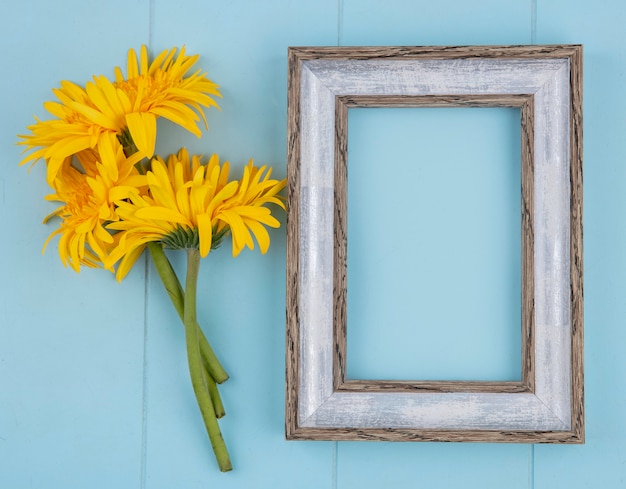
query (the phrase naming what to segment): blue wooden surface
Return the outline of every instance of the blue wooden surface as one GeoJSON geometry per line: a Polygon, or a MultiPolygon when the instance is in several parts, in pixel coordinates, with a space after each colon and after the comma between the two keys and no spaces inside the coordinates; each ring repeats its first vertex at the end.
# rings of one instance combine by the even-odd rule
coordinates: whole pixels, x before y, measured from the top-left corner
{"type": "Polygon", "coordinates": [[[348,282],[347,374],[349,378],[374,379],[488,380],[521,380],[521,226],[520,109],[488,108],[349,109],[348,130],[348,282]],[[403,155],[397,155],[397,147],[403,147],[403,155]]]}
{"type": "MultiPolygon", "coordinates": [[[[155,489],[181,487],[341,489],[354,488],[625,488],[625,382],[626,250],[626,156],[623,142],[626,109],[624,31],[626,5],[619,0],[441,0],[436,2],[401,0],[240,1],[166,0],[57,1],[31,0],[0,4],[4,69],[0,84],[3,108],[0,120],[0,219],[3,229],[0,251],[4,279],[0,295],[0,488],[58,489],[99,488],[155,489]],[[219,152],[239,171],[251,156],[258,164],[274,164],[276,175],[285,176],[287,51],[289,45],[338,45],[518,44],[531,43],[584,43],[586,358],[587,442],[583,447],[467,444],[285,442],[283,433],[284,399],[285,228],[271,232],[272,245],[267,255],[246,251],[234,261],[225,247],[202,262],[199,290],[199,317],[232,377],[222,390],[228,413],[222,425],[236,470],[221,475],[215,466],[188,379],[182,330],[152,267],[141,260],[121,285],[108,272],[89,270],[76,274],[60,265],[54,241],[43,257],[40,249],[51,229],[39,223],[53,207],[45,201],[44,165],[20,169],[16,136],[42,112],[42,103],[52,98],[51,90],[64,78],[83,83],[93,74],[111,74],[113,65],[124,64],[127,48],[150,42],[152,53],[180,44],[201,55],[200,65],[223,88],[222,111],[208,112],[210,128],[200,140],[170,125],[160,124],[159,151],[172,151],[184,145],[197,152],[219,152]]],[[[512,333],[496,339],[497,324],[482,320],[492,342],[466,340],[468,348],[485,363],[485,376],[500,377],[516,370],[510,357],[494,357],[520,340],[512,333]]],[[[366,353],[378,340],[366,335],[367,344],[354,354],[355,369],[385,368],[396,360],[392,344],[381,340],[381,355],[370,365],[366,353]]],[[[414,147],[396,143],[384,164],[384,194],[391,195],[398,162],[414,147]]],[[[375,256],[383,260],[395,251],[396,232],[378,221],[375,256]]],[[[486,169],[496,170],[495,161],[517,148],[515,137],[504,145],[484,145],[486,169]]],[[[482,127],[505,138],[512,123],[506,116],[489,116],[482,127]]],[[[403,330],[407,343],[440,341],[439,332],[403,330]]],[[[451,191],[444,200],[452,216],[459,219],[463,196],[451,191]]],[[[471,358],[456,355],[436,368],[460,372],[471,358]]],[[[510,174],[487,170],[484,190],[503,183],[510,174]]],[[[511,266],[511,255],[503,254],[484,274],[498,278],[501,266],[511,266]]],[[[505,246],[509,234],[487,227],[485,239],[505,246]]],[[[424,145],[423,160],[443,158],[434,145],[424,145]]],[[[403,309],[400,320],[420,320],[420,310],[403,309]]],[[[515,321],[515,306],[505,306],[496,314],[515,321]]],[[[371,139],[366,130],[350,142],[360,148],[371,139]]],[[[508,216],[506,196],[492,194],[505,208],[499,218],[508,216]]],[[[405,273],[388,271],[390,280],[406,280],[405,273]]],[[[442,165],[457,164],[458,153],[440,161],[442,165]]],[[[418,229],[404,230],[413,241],[420,237],[418,229]]],[[[177,268],[183,266],[182,256],[172,255],[177,268]]],[[[495,293],[495,279],[483,286],[495,293]]],[[[398,364],[399,376],[410,365],[398,364]]],[[[450,113],[448,124],[460,122],[450,113]]]]}

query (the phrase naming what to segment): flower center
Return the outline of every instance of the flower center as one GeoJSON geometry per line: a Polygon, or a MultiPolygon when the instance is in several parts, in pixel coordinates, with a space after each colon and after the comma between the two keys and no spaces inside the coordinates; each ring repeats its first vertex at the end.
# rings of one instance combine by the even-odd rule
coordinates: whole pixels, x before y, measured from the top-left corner
{"type": "Polygon", "coordinates": [[[172,82],[165,77],[163,73],[158,72],[151,75],[141,75],[122,81],[116,81],[114,84],[115,87],[122,90],[129,98],[133,106],[139,96],[139,105],[140,110],[145,111],[155,104],[167,98],[168,89],[172,87],[172,82]]]}

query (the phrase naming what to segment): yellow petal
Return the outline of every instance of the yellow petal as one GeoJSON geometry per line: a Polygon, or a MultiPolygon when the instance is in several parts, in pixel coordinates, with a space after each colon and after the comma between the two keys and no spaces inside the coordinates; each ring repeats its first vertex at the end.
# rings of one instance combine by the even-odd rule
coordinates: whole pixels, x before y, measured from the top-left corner
{"type": "Polygon", "coordinates": [[[174,222],[192,227],[191,223],[177,211],[164,207],[153,206],[151,207],[147,207],[137,210],[136,216],[141,219],[149,219],[174,222]]]}
{"type": "Polygon", "coordinates": [[[265,227],[256,220],[246,219],[245,222],[254,235],[259,246],[261,253],[264,254],[268,251],[270,243],[270,237],[265,227]]]}
{"type": "Polygon", "coordinates": [[[139,75],[137,63],[137,59],[135,51],[131,48],[128,52],[127,63],[127,75],[128,79],[137,77],[139,75]]]}
{"type": "Polygon", "coordinates": [[[102,127],[112,130],[117,130],[121,128],[118,128],[115,120],[107,116],[101,112],[95,109],[84,104],[81,104],[76,102],[72,102],[69,106],[70,107],[78,112],[88,119],[93,123],[102,127]]]}
{"type": "Polygon", "coordinates": [[[101,162],[107,174],[113,181],[117,181],[119,176],[116,154],[112,137],[116,140],[115,136],[111,134],[110,137],[106,137],[102,138],[98,147],[100,155],[101,162]]]}
{"type": "Polygon", "coordinates": [[[200,254],[203,258],[207,256],[210,251],[212,243],[212,233],[211,218],[206,214],[199,214],[197,217],[198,225],[199,247],[200,254]]]}
{"type": "Polygon", "coordinates": [[[217,215],[216,218],[227,222],[231,230],[233,245],[233,256],[237,256],[242,249],[247,246],[251,249],[254,249],[254,243],[249,231],[242,219],[237,213],[231,210],[224,210],[217,215]]]}
{"type": "Polygon", "coordinates": [[[140,153],[149,158],[153,156],[156,140],[156,134],[157,130],[156,123],[156,118],[153,114],[144,112],[135,112],[127,114],[125,118],[128,129],[135,144],[140,153]]]}
{"type": "Polygon", "coordinates": [[[116,278],[119,283],[129,272],[132,268],[134,264],[143,252],[145,248],[145,244],[135,248],[131,251],[125,254],[119,266],[116,274],[116,278]]]}
{"type": "Polygon", "coordinates": [[[148,58],[148,54],[146,45],[142,45],[141,47],[140,54],[140,73],[143,75],[147,75],[149,70],[148,58]]]}

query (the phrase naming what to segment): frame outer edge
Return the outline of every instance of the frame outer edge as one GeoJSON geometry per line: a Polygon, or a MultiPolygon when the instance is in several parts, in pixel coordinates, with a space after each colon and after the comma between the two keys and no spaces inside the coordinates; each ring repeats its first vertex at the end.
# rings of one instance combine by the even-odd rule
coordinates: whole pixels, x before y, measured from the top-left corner
{"type": "Polygon", "coordinates": [[[289,48],[302,60],[307,59],[369,59],[392,58],[415,59],[458,59],[482,57],[487,58],[514,59],[537,58],[569,58],[576,54],[579,45],[556,44],[554,45],[478,45],[456,46],[324,46],[302,46],[289,48]]]}
{"type": "Polygon", "coordinates": [[[583,335],[583,281],[582,118],[582,45],[553,45],[549,46],[472,46],[408,47],[289,47],[288,114],[287,260],[287,362],[286,369],[287,383],[285,428],[287,439],[296,440],[446,441],[584,444],[583,335]],[[572,426],[570,431],[447,430],[375,428],[356,429],[346,428],[311,428],[298,426],[299,348],[299,256],[300,132],[300,74],[303,60],[320,58],[333,59],[419,58],[442,59],[457,59],[474,57],[501,58],[568,58],[570,62],[570,137],[570,199],[570,285],[572,362],[571,366],[572,426]]]}
{"type": "Polygon", "coordinates": [[[582,45],[574,46],[574,51],[570,57],[570,81],[572,98],[571,103],[570,129],[571,145],[570,180],[571,189],[570,216],[570,252],[572,335],[572,432],[578,443],[584,443],[585,438],[584,421],[584,334],[583,330],[584,314],[583,261],[583,157],[582,92],[583,84],[582,77],[583,49],[582,45]]]}
{"type": "Polygon", "coordinates": [[[300,181],[300,83],[301,59],[296,49],[288,48],[288,98],[287,103],[288,117],[287,178],[287,210],[286,271],[287,278],[286,295],[286,318],[287,322],[286,337],[286,379],[285,434],[287,439],[294,439],[298,428],[299,376],[299,331],[300,327],[299,308],[299,271],[300,181]]]}

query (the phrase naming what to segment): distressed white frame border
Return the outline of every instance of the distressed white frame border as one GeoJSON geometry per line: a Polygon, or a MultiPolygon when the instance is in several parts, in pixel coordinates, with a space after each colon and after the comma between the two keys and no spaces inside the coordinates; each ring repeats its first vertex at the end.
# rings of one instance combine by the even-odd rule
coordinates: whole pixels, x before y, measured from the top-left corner
{"type": "MultiPolygon", "coordinates": [[[[389,55],[388,48],[362,48],[370,50],[354,56],[355,48],[346,48],[344,57],[341,48],[290,48],[290,83],[299,83],[289,91],[299,93],[297,108],[290,97],[290,150],[297,149],[299,154],[290,156],[290,165],[298,164],[297,181],[290,177],[290,219],[296,219],[297,243],[287,243],[292,257],[297,257],[295,283],[288,283],[288,304],[297,310],[288,313],[288,337],[287,438],[414,440],[509,441],[583,443],[584,436],[582,408],[582,336],[573,343],[573,311],[578,315],[576,329],[582,328],[582,304],[572,302],[572,267],[583,263],[572,264],[572,203],[571,171],[573,146],[581,128],[572,128],[572,56],[576,56],[576,70],[580,65],[580,46],[548,47],[535,57],[533,52],[517,55],[524,48],[472,48],[460,48],[458,57],[445,51],[440,59],[420,56],[420,48],[403,48],[407,51],[389,55]],[[518,392],[468,392],[452,389],[448,392],[356,391],[338,389],[332,368],[335,346],[333,273],[334,247],[336,108],[337,97],[364,96],[438,96],[527,95],[534,97],[534,322],[534,390],[518,392]],[[581,370],[572,376],[573,352],[581,370]],[[498,55],[489,54],[489,49],[498,49],[498,55]],[[290,357],[290,345],[297,349],[290,357]]],[[[583,259],[581,249],[574,260],[583,259]]],[[[578,288],[582,302],[582,280],[578,288]]]]}

